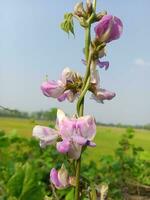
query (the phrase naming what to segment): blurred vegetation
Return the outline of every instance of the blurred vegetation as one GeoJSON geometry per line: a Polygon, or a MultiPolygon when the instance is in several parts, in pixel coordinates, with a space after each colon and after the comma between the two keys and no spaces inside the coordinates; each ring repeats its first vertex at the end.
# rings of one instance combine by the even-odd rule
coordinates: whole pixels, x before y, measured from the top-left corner
{"type": "MultiPolygon", "coordinates": [[[[3,106],[0,106],[0,117],[5,117],[25,119],[30,119],[34,121],[35,120],[46,120],[55,121],[56,118],[57,108],[51,108],[50,110],[44,111],[36,111],[31,113],[17,110],[16,109],[12,110],[8,108],[4,108],[3,106]]],[[[150,130],[150,122],[149,124],[141,125],[131,125],[133,126],[126,124],[120,124],[122,123],[114,124],[112,123],[108,124],[107,122],[107,124],[99,122],[97,122],[97,125],[111,127],[126,128],[131,127],[137,129],[143,129],[150,130]]]]}
{"type": "Polygon", "coordinates": [[[39,111],[30,113],[17,110],[12,110],[8,108],[6,108],[0,107],[1,108],[0,111],[0,117],[4,117],[19,118],[27,119],[38,120],[47,120],[54,121],[56,118],[57,109],[56,108],[52,108],[48,111],[39,111]]]}
{"type": "MultiPolygon", "coordinates": [[[[38,141],[30,137],[24,137],[13,132],[8,134],[1,130],[0,133],[0,200],[28,200],[26,199],[35,200],[50,200],[56,199],[54,196],[61,200],[71,200],[74,190],[71,188],[54,192],[54,188],[49,184],[49,172],[52,167],[60,168],[61,164],[64,163],[72,176],[74,172],[72,167],[72,163],[68,162],[65,155],[58,154],[54,146],[50,146],[45,149],[41,149],[39,146],[38,141]]],[[[109,189],[108,194],[109,199],[118,200],[123,200],[131,191],[131,184],[133,183],[136,187],[140,184],[150,186],[150,160],[141,159],[140,153],[144,151],[143,148],[134,144],[133,141],[135,134],[133,128],[128,128],[123,134],[119,134],[118,144],[112,152],[104,155],[98,156],[99,150],[96,154],[97,158],[95,163],[95,156],[93,156],[93,160],[89,159],[90,154],[88,150],[83,159],[83,163],[81,175],[81,185],[83,193],[83,200],[89,199],[91,192],[95,191],[95,194],[100,195],[100,190],[101,184],[108,185],[109,189]]],[[[107,129],[105,129],[105,134],[107,134],[107,129]]],[[[140,193],[140,189],[138,189],[138,194],[140,193]]],[[[150,194],[146,193],[149,198],[150,194]]],[[[99,151],[103,151],[102,147],[99,151]]],[[[89,151],[95,150],[93,148],[89,151]]]]}

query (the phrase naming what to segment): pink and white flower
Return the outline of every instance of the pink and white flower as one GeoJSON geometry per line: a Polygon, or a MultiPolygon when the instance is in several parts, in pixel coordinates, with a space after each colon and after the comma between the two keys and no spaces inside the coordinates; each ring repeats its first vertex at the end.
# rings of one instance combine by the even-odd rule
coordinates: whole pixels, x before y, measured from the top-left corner
{"type": "Polygon", "coordinates": [[[92,142],[95,136],[96,132],[96,128],[95,119],[91,116],[89,116],[89,115],[77,118],[73,117],[74,118],[68,118],[63,111],[58,109],[57,114],[57,118],[56,129],[57,130],[46,127],[40,126],[35,126],[33,130],[33,136],[39,139],[40,139],[40,146],[43,147],[48,146],[46,145],[56,144],[56,147],[59,153],[67,154],[73,159],[78,159],[80,156],[82,148],[82,146],[88,145],[89,146],[95,146],[95,143],[92,142]],[[56,141],[59,139],[59,142],[56,141]]]}
{"type": "Polygon", "coordinates": [[[110,15],[104,15],[102,18],[95,27],[94,29],[96,34],[96,38],[101,42],[105,42],[107,43],[112,41],[113,40],[119,39],[123,31],[123,26],[122,22],[118,17],[110,15]]]}
{"type": "Polygon", "coordinates": [[[68,68],[65,68],[62,72],[60,80],[54,81],[46,81],[42,83],[41,88],[42,91],[44,95],[48,97],[57,98],[58,101],[63,101],[67,99],[68,101],[72,102],[76,99],[79,94],[78,93],[74,88],[74,90],[69,88],[69,86],[74,84],[76,81],[76,79],[81,79],[81,77],[76,73],[72,71],[68,68]]]}

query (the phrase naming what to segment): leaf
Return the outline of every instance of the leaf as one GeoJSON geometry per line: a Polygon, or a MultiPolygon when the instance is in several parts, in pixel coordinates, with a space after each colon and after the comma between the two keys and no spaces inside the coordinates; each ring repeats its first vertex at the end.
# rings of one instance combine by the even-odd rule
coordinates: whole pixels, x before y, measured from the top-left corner
{"type": "Polygon", "coordinates": [[[70,34],[68,33],[73,33],[71,34],[75,35],[74,32],[74,28],[73,17],[72,13],[66,13],[64,16],[64,20],[60,25],[61,29],[67,33],[70,34]]]}
{"type": "Polygon", "coordinates": [[[74,190],[73,187],[70,191],[70,193],[69,191],[65,198],[65,200],[70,200],[74,199],[74,190]]]}
{"type": "Polygon", "coordinates": [[[19,197],[21,193],[23,185],[23,182],[25,174],[23,168],[22,170],[22,166],[18,166],[16,172],[9,180],[7,185],[9,192],[12,196],[19,197]]]}
{"type": "Polygon", "coordinates": [[[43,187],[40,183],[38,179],[37,173],[29,163],[24,164],[26,165],[21,166],[17,169],[15,173],[10,179],[8,182],[8,185],[9,193],[13,196],[17,197],[17,199],[22,200],[28,200],[26,199],[35,200],[43,200],[44,196],[44,191],[43,187]]]}
{"type": "Polygon", "coordinates": [[[8,147],[10,143],[10,142],[8,137],[4,135],[5,136],[0,137],[0,147],[8,147]]]}

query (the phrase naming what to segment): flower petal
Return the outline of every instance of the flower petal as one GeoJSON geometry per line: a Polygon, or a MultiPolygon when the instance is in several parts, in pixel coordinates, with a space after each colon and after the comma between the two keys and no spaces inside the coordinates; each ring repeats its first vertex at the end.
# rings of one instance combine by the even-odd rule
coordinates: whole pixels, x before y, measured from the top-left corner
{"type": "Polygon", "coordinates": [[[95,143],[88,140],[87,143],[87,145],[91,147],[95,147],[97,145],[95,143]]]}
{"type": "Polygon", "coordinates": [[[61,184],[58,178],[58,173],[56,169],[54,168],[53,168],[50,173],[50,181],[56,186],[54,187],[59,187],[57,188],[61,187],[61,184]]]}
{"type": "Polygon", "coordinates": [[[62,110],[58,109],[57,114],[57,126],[59,130],[59,134],[61,135],[62,139],[72,138],[71,137],[72,135],[75,130],[76,126],[76,120],[74,119],[69,119],[62,110]]]}
{"type": "Polygon", "coordinates": [[[56,146],[56,147],[58,151],[59,152],[64,154],[68,152],[70,147],[70,142],[67,140],[63,140],[62,142],[58,142],[56,146]]]}
{"type": "Polygon", "coordinates": [[[33,129],[33,133],[32,135],[37,138],[40,139],[40,143],[41,147],[44,147],[48,145],[53,144],[55,143],[58,137],[58,132],[53,129],[47,127],[41,126],[35,126],[33,129]]]}
{"type": "Polygon", "coordinates": [[[109,67],[109,62],[107,61],[103,61],[97,60],[97,65],[101,68],[105,68],[106,71],[109,67]]]}
{"type": "Polygon", "coordinates": [[[58,172],[58,177],[59,181],[64,188],[68,186],[69,184],[69,179],[68,172],[63,163],[61,167],[61,168],[58,172]]]}
{"type": "Polygon", "coordinates": [[[115,16],[109,15],[104,15],[102,18],[95,27],[94,30],[96,34],[96,36],[101,42],[105,42],[107,43],[117,39],[121,36],[123,29],[123,25],[120,19],[115,16]]]}
{"type": "Polygon", "coordinates": [[[72,136],[73,141],[80,145],[85,145],[87,143],[87,139],[83,137],[78,135],[73,135],[75,136],[72,136]]]}
{"type": "Polygon", "coordinates": [[[71,142],[69,151],[68,152],[69,157],[76,160],[79,159],[79,158],[81,154],[82,146],[78,144],[75,142],[71,142]]]}
{"type": "Polygon", "coordinates": [[[89,116],[86,116],[78,118],[76,126],[80,135],[86,139],[91,140],[93,140],[94,136],[95,138],[96,132],[96,128],[95,119],[91,116],[87,115],[89,116]]]}
{"type": "Polygon", "coordinates": [[[65,88],[64,84],[60,81],[48,81],[44,82],[41,86],[41,89],[44,95],[48,97],[58,98],[61,94],[62,95],[65,89],[65,88]]]}

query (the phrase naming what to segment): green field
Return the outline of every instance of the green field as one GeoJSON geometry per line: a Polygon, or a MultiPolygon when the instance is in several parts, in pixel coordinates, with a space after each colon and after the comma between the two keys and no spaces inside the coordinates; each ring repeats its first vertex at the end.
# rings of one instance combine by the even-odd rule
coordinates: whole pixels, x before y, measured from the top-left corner
{"type": "MultiPolygon", "coordinates": [[[[98,126],[97,129],[97,134],[95,140],[95,141],[97,145],[95,148],[88,148],[89,155],[87,159],[92,160],[98,161],[100,156],[106,154],[113,154],[114,148],[115,150],[118,145],[118,141],[120,140],[121,134],[125,133],[126,129],[122,128],[106,127],[102,126],[98,126]]],[[[5,132],[9,134],[13,132],[22,135],[26,137],[31,137],[32,135],[32,131],[33,127],[37,124],[43,125],[47,125],[50,123],[48,122],[42,121],[38,121],[34,122],[30,120],[24,119],[3,118],[2,118],[0,118],[0,129],[4,130],[5,132]]],[[[144,130],[140,130],[136,129],[135,132],[135,136],[133,140],[133,144],[143,147],[145,151],[143,152],[142,152],[141,156],[142,158],[150,160],[150,131],[144,130]]]]}

